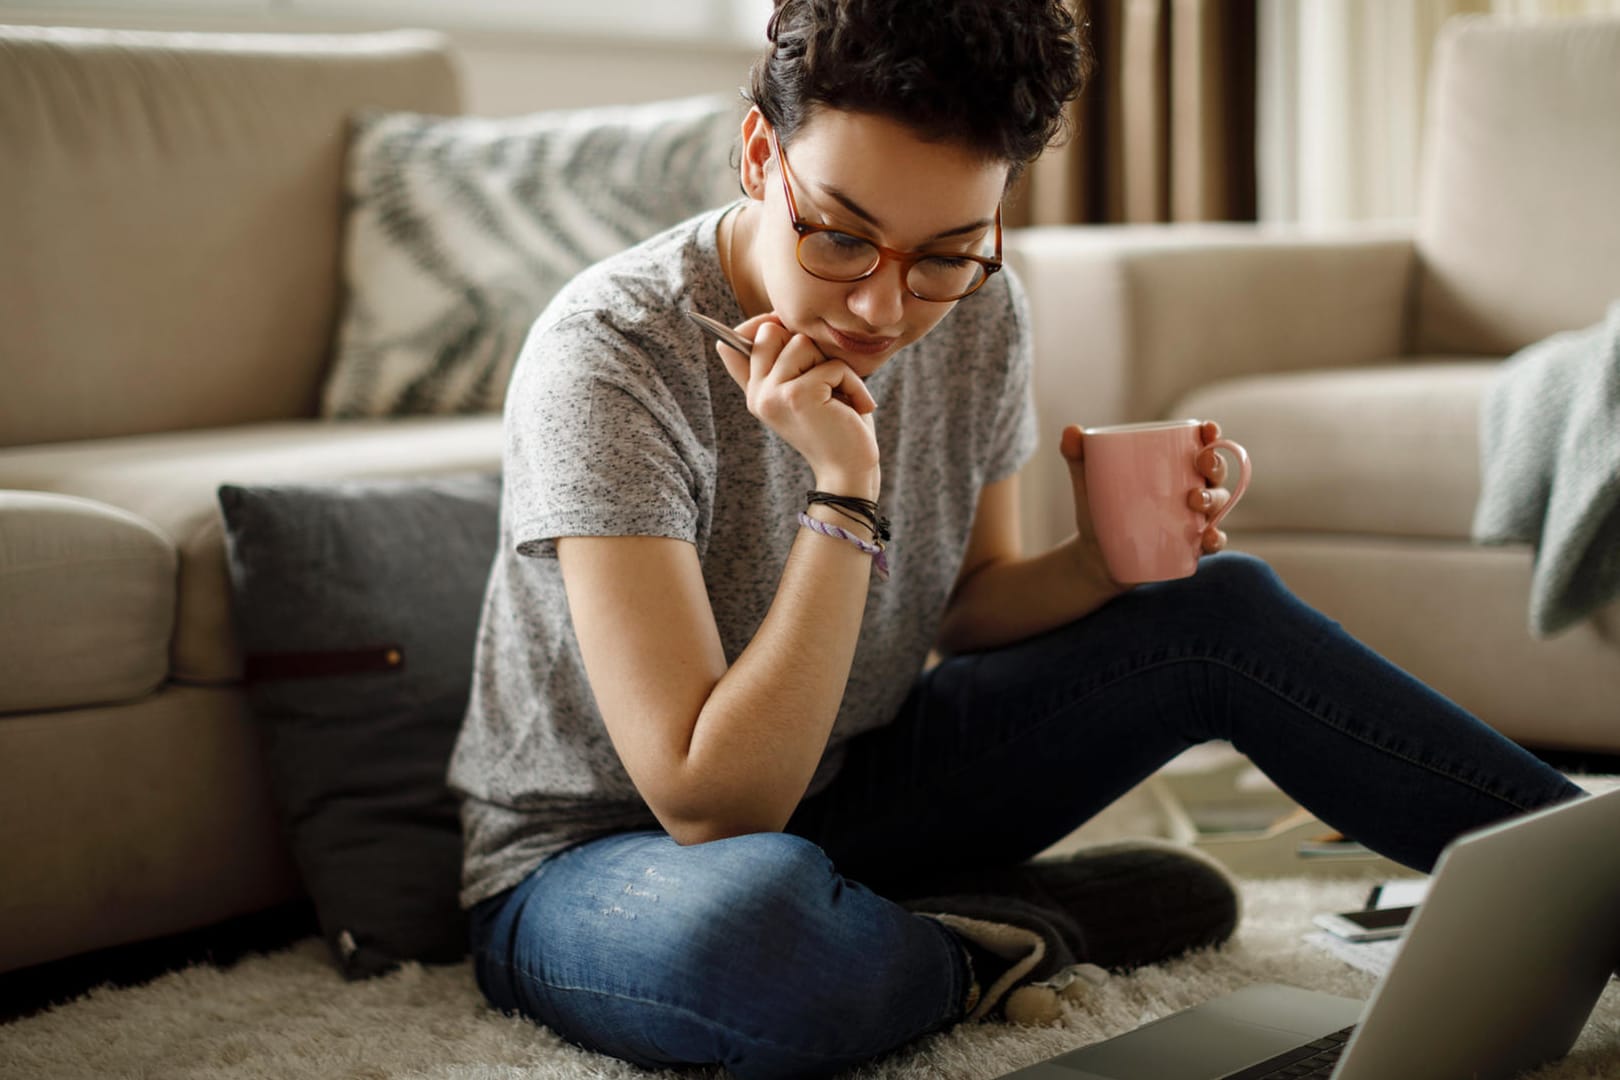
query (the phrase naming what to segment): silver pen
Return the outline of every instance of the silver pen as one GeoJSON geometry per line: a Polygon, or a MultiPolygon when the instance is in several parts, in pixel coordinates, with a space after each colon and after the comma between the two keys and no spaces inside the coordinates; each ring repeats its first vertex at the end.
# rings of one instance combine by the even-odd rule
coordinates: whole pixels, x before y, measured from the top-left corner
{"type": "Polygon", "coordinates": [[[745,355],[751,355],[752,343],[724,323],[688,308],[684,313],[710,335],[745,355]]]}

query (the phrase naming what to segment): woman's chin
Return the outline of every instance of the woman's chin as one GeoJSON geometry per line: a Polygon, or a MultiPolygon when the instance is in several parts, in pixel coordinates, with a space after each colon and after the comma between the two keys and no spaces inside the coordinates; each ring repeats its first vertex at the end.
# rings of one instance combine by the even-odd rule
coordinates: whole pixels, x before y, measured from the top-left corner
{"type": "Polygon", "coordinates": [[[878,356],[847,356],[830,353],[828,358],[835,358],[840,360],[859,378],[864,381],[874,375],[890,358],[892,351],[878,356]]]}

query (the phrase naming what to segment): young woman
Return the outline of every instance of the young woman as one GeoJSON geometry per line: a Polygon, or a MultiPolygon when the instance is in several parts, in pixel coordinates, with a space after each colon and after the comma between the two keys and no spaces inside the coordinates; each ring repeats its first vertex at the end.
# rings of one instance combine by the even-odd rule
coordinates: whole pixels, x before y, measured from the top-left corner
{"type": "MultiPolygon", "coordinates": [[[[651,1067],[714,1062],[746,1077],[807,1076],[850,1066],[961,1020],[1002,1013],[1023,983],[1051,987],[1055,959],[1128,967],[1226,936],[1236,915],[1229,885],[1193,857],[1138,847],[1019,867],[1192,743],[1228,738],[1306,807],[1376,850],[1423,870],[1458,832],[1579,794],[1563,777],[1364,648],[1290,595],[1262,562],[1227,553],[1214,529],[1193,578],[1127,589],[1110,580],[1091,537],[1079,427],[1061,433],[1074,488],[1075,537],[1035,556],[1020,552],[1015,473],[1035,450],[1026,299],[1000,260],[1002,194],[1057,131],[1088,60],[1063,0],[779,0],[741,131],[740,198],[582,273],[537,320],[507,396],[503,542],[487,593],[473,695],[450,775],[464,797],[465,877],[479,983],[493,1004],[532,1017],[582,1045],[651,1067]],[[685,313],[713,315],[752,341],[751,354],[712,344],[685,313]]],[[[1208,451],[1193,507],[1222,506],[1224,467],[1208,451]]]]}

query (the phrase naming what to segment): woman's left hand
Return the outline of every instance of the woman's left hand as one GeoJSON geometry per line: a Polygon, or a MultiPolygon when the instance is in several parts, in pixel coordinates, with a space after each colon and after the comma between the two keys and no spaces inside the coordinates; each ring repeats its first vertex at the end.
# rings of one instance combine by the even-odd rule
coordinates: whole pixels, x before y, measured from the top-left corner
{"type": "MultiPolygon", "coordinates": [[[[1227,471],[1225,461],[1216,450],[1210,448],[1209,444],[1221,438],[1219,426],[1214,420],[1201,423],[1199,434],[1204,447],[1197,455],[1196,467],[1206,480],[1206,487],[1188,492],[1188,506],[1212,518],[1230,500],[1230,492],[1224,487],[1227,471]]],[[[1212,554],[1222,550],[1227,545],[1227,536],[1220,528],[1206,527],[1201,536],[1202,549],[1205,554],[1212,554]]]]}

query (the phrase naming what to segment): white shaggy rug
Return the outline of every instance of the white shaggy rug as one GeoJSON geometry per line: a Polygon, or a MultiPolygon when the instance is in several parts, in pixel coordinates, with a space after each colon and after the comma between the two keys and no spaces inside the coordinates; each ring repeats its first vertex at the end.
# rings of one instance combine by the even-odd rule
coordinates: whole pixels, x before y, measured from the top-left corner
{"type": "MultiPolygon", "coordinates": [[[[249,958],[226,971],[196,966],[136,988],[95,991],[74,1003],[0,1027],[0,1076],[8,1080],[127,1078],[174,1080],[383,1080],[388,1077],[433,1080],[606,1080],[610,1078],[673,1080],[675,1073],[653,1073],[576,1049],[543,1028],[490,1011],[474,986],[469,965],[405,969],[383,979],[345,984],[330,964],[319,941],[311,938],[273,955],[249,958]]],[[[1035,1029],[990,1025],[956,1028],[847,1075],[847,1080],[901,1080],[905,1078],[988,1078],[1256,981],[1277,981],[1354,996],[1369,994],[1375,979],[1303,940],[1314,912],[1360,905],[1370,882],[1284,879],[1244,883],[1245,918],[1237,937],[1225,948],[1111,980],[1054,1027],[1035,1029]]],[[[1532,1074],[1539,1080],[1591,1080],[1620,1077],[1620,984],[1612,982],[1571,1056],[1532,1074]]],[[[708,1080],[712,1072],[685,1073],[708,1080]]]]}

